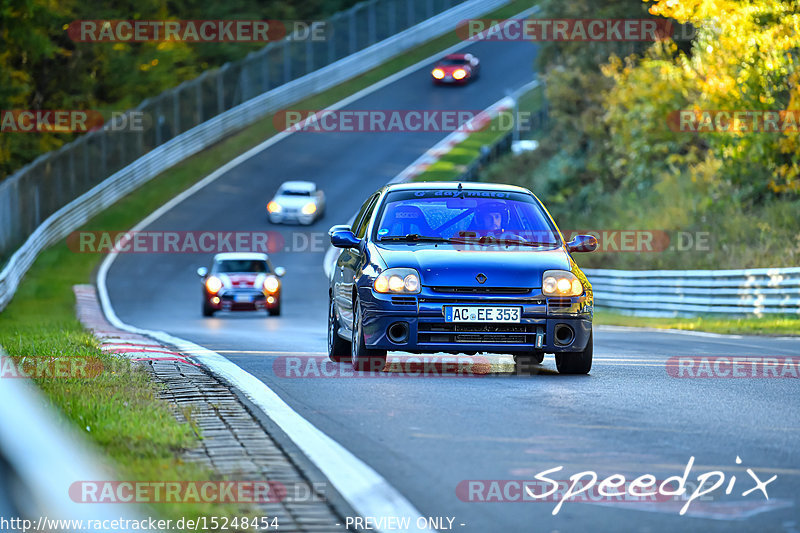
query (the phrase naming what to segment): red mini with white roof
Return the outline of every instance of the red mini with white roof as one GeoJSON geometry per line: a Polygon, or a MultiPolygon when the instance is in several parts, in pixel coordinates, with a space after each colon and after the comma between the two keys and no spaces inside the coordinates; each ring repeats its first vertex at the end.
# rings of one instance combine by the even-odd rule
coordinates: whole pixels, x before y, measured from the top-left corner
{"type": "Polygon", "coordinates": [[[267,255],[262,253],[238,253],[222,253],[215,255],[211,270],[204,267],[198,268],[197,273],[202,279],[203,291],[202,312],[204,316],[211,316],[217,311],[250,311],[265,310],[272,316],[280,314],[281,302],[281,284],[280,279],[286,271],[281,267],[273,267],[267,255]]]}

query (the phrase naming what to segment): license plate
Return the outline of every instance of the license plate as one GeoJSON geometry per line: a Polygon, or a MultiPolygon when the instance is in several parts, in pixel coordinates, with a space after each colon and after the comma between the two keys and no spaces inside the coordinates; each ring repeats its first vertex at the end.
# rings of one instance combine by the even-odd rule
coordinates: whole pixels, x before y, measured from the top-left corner
{"type": "Polygon", "coordinates": [[[253,296],[249,295],[235,295],[234,297],[234,301],[238,303],[251,303],[253,300],[253,296]]]}
{"type": "Polygon", "coordinates": [[[444,306],[445,322],[511,322],[516,323],[520,322],[521,314],[521,307],[489,307],[467,306],[444,306]]]}

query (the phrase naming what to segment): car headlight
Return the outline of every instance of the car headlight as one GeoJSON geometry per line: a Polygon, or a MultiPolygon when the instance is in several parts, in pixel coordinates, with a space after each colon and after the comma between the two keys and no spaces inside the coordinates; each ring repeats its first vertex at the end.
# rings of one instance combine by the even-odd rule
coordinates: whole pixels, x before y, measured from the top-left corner
{"type": "Polygon", "coordinates": [[[419,276],[416,270],[408,268],[391,268],[382,272],[375,280],[373,284],[374,290],[379,293],[410,294],[415,294],[420,292],[420,281],[419,276]]]}
{"type": "Polygon", "coordinates": [[[467,76],[467,72],[463,69],[458,69],[453,72],[453,78],[457,80],[460,80],[467,76]]]}
{"type": "Polygon", "coordinates": [[[580,296],[583,292],[583,287],[579,279],[572,272],[561,270],[549,270],[544,272],[543,276],[542,289],[543,294],[547,296],[580,296]]]}
{"type": "Polygon", "coordinates": [[[440,79],[444,78],[445,74],[443,70],[438,68],[437,68],[432,71],[432,76],[436,79],[440,79]]]}
{"type": "Polygon", "coordinates": [[[215,276],[211,276],[206,279],[205,286],[208,292],[212,294],[217,294],[223,285],[221,280],[215,276]]]}
{"type": "Polygon", "coordinates": [[[307,203],[301,208],[301,212],[306,215],[311,215],[315,213],[317,209],[316,205],[313,203],[307,203]]]}
{"type": "Polygon", "coordinates": [[[266,277],[263,283],[263,287],[266,292],[273,293],[277,291],[280,286],[280,283],[277,277],[271,275],[266,277]]]}
{"type": "Polygon", "coordinates": [[[280,213],[282,210],[282,206],[278,204],[278,203],[274,201],[270,201],[267,205],[267,208],[268,212],[273,213],[280,213]]]}

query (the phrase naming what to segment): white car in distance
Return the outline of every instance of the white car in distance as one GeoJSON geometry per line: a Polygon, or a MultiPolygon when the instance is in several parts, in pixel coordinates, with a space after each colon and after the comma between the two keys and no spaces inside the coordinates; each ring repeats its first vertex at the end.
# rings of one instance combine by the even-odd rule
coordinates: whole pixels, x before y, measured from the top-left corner
{"type": "Polygon", "coordinates": [[[315,183],[307,181],[286,181],[279,188],[272,200],[268,202],[267,207],[268,219],[272,223],[296,222],[305,225],[310,225],[324,215],[325,205],[325,197],[324,192],[318,189],[315,183]]]}

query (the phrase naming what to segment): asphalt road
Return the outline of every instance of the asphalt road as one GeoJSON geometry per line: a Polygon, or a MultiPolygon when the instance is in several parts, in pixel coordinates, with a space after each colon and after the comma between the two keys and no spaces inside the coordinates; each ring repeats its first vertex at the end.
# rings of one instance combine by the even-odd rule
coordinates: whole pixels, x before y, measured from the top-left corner
{"type": "MultiPolygon", "coordinates": [[[[301,250],[309,232],[324,234],[332,224],[346,222],[365,199],[446,134],[442,133],[298,133],[285,138],[232,170],[158,219],[147,230],[278,230],[295,250],[273,253],[273,264],[285,266],[283,316],[267,318],[263,313],[219,314],[209,320],[200,316],[200,282],[193,271],[210,262],[210,254],[121,254],[108,273],[108,289],[115,311],[123,321],[139,327],[162,330],[219,352],[269,385],[301,415],[379,472],[426,516],[453,516],[455,531],[795,531],[800,528],[797,494],[800,490],[800,401],[797,379],[682,379],[670,376],[666,364],[670,357],[696,355],[800,355],[800,339],[708,336],[618,328],[597,328],[595,335],[595,365],[590,376],[558,376],[550,356],[536,375],[522,377],[508,374],[510,357],[497,358],[492,374],[469,378],[437,377],[401,378],[391,372],[375,378],[286,378],[278,371],[289,357],[323,357],[326,344],[327,282],[322,271],[325,242],[317,236],[312,250],[301,250]],[[682,474],[691,456],[696,460],[688,481],[707,471],[722,470],[727,480],[736,475],[735,489],[727,497],[720,488],[711,497],[693,502],[685,516],[677,514],[685,502],[565,503],[556,517],[551,514],[557,502],[463,502],[455,489],[467,480],[530,480],[538,472],[563,465],[553,480],[591,469],[603,477],[618,472],[631,478],[650,473],[658,479],[682,474]],[[272,227],[266,223],[265,203],[285,179],[313,179],[327,192],[327,216],[310,228],[272,227]],[[747,467],[764,480],[777,473],[778,478],[767,486],[769,502],[757,491],[744,498],[740,494],[753,486],[747,467]]],[[[526,43],[478,43],[469,48],[483,60],[481,80],[466,87],[433,87],[426,69],[419,70],[351,104],[350,109],[482,109],[530,80],[535,49],[526,43]]],[[[390,353],[390,361],[402,361],[404,356],[390,353]]]]}

